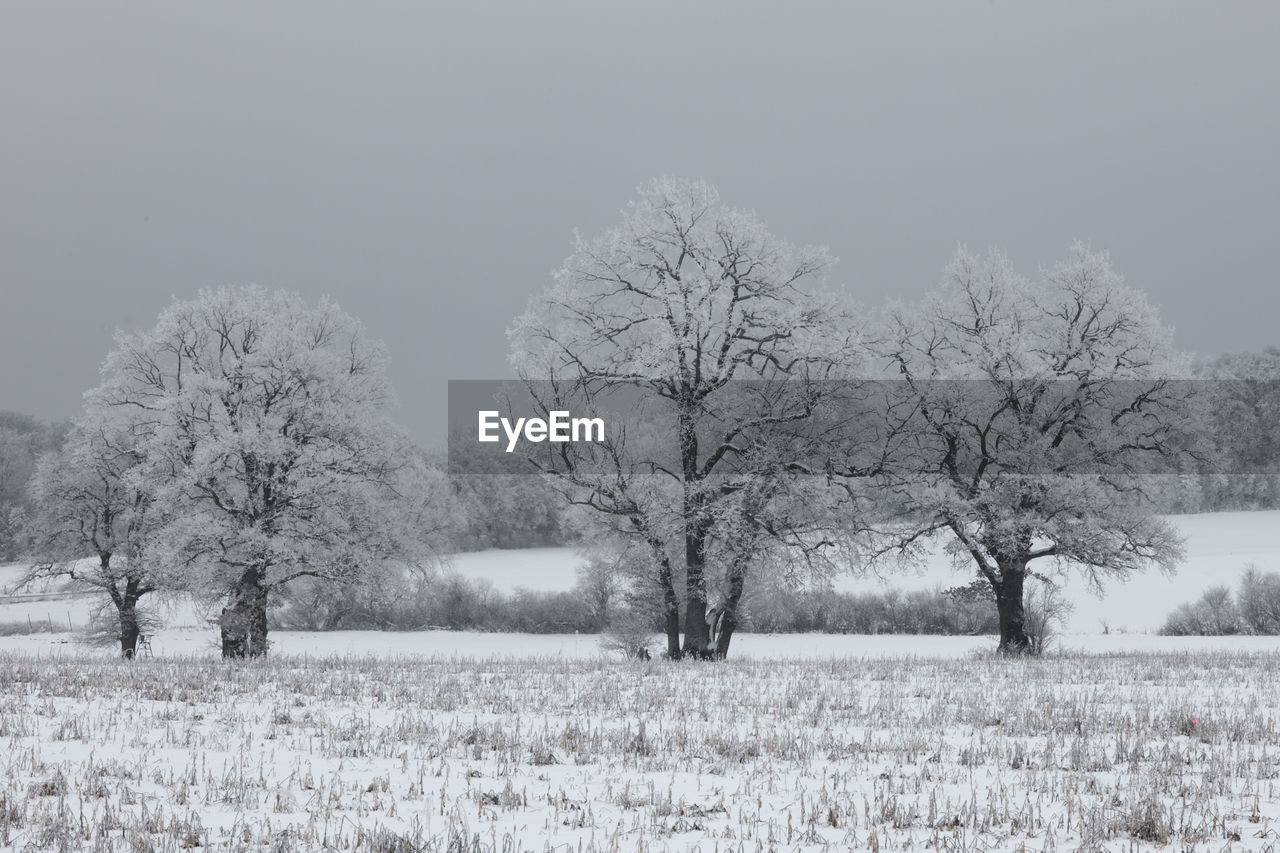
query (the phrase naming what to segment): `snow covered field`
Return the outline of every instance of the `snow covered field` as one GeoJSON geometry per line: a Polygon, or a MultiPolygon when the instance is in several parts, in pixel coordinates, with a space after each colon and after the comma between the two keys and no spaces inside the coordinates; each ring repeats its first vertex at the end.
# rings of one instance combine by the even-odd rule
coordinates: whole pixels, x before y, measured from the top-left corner
{"type": "Polygon", "coordinates": [[[559,657],[327,658],[284,656],[245,665],[182,657],[141,662],[0,655],[0,850],[29,850],[710,851],[719,850],[1272,850],[1280,830],[1280,692],[1280,655],[1204,651],[1196,654],[1081,655],[1012,662],[984,657],[644,664],[559,657]]]}
{"type": "MultiPolygon", "coordinates": [[[[597,661],[617,659],[602,650],[599,636],[583,634],[506,634],[441,630],[416,632],[341,631],[320,633],[275,631],[269,635],[273,654],[369,660],[479,658],[511,659],[532,656],[564,660],[597,661]]],[[[994,650],[994,637],[880,635],[783,634],[774,635],[740,634],[734,636],[732,658],[762,661],[923,658],[936,659],[965,658],[994,650]]],[[[1214,637],[1163,637],[1154,634],[1063,634],[1052,647],[1058,654],[1124,654],[1142,652],[1178,654],[1205,652],[1241,653],[1262,652],[1280,653],[1280,637],[1250,636],[1214,637]]],[[[76,643],[70,633],[39,633],[23,636],[0,637],[0,651],[37,658],[111,658],[119,653],[116,648],[87,648],[76,643]]],[[[215,658],[218,654],[216,631],[206,628],[167,628],[154,636],[154,655],[163,658],[215,658]]]]}
{"type": "MultiPolygon", "coordinates": [[[[154,642],[156,659],[122,663],[112,650],[80,647],[66,630],[0,637],[0,851],[89,850],[440,851],[921,850],[1276,850],[1280,844],[1280,637],[1168,638],[1142,632],[1211,584],[1233,584],[1245,563],[1280,571],[1279,513],[1239,513],[1178,518],[1188,536],[1189,561],[1174,580],[1153,575],[1117,587],[1101,602],[1071,583],[1076,619],[1052,656],[1010,662],[991,657],[991,637],[737,635],[728,663],[633,663],[602,652],[595,635],[487,635],[468,632],[273,632],[270,660],[228,665],[218,660],[214,632],[196,607],[177,606],[154,642]]],[[[454,567],[503,588],[568,588],[578,558],[566,548],[460,555],[454,567]]],[[[0,622],[86,620],[87,599],[46,599],[0,604],[0,622]]],[[[891,578],[893,586],[952,584],[959,579],[940,558],[921,575],[891,578]]],[[[0,566],[0,589],[12,583],[18,568],[0,566]]],[[[841,588],[874,588],[876,579],[853,578],[841,588]]]]}

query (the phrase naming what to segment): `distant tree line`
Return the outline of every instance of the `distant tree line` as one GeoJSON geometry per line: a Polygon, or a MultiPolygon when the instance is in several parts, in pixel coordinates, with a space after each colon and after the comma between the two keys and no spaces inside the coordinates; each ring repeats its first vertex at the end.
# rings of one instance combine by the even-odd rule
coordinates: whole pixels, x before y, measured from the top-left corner
{"type": "MultiPolygon", "coordinates": [[[[299,585],[274,613],[275,624],[289,630],[410,630],[437,629],[534,633],[606,633],[614,623],[590,603],[581,584],[565,591],[499,590],[486,581],[449,572],[407,583],[393,595],[356,594],[339,601],[329,596],[314,597],[308,585],[299,585]]],[[[998,623],[990,603],[954,597],[943,590],[848,592],[824,590],[775,590],[751,596],[740,617],[743,630],[755,633],[986,635],[997,633],[998,623]]],[[[650,618],[646,629],[652,634],[662,629],[658,619],[650,618]]]]}
{"type": "Polygon", "coordinates": [[[1171,509],[1186,512],[1204,512],[1271,509],[1280,508],[1280,348],[1270,346],[1259,352],[1226,354],[1198,366],[1195,374],[1209,387],[1208,417],[1215,450],[1221,457],[1201,463],[1197,476],[1181,479],[1183,495],[1174,497],[1171,509]]]}
{"type": "Polygon", "coordinates": [[[15,562],[22,556],[23,547],[21,528],[23,520],[32,508],[30,483],[40,454],[59,449],[69,426],[62,423],[47,423],[26,415],[8,411],[0,411],[0,563],[15,562]]]}
{"type": "Polygon", "coordinates": [[[576,535],[566,519],[566,506],[553,487],[542,478],[520,475],[489,474],[484,476],[450,477],[450,483],[457,512],[457,522],[452,531],[452,545],[455,550],[466,551],[558,546],[570,544],[576,535]]]}

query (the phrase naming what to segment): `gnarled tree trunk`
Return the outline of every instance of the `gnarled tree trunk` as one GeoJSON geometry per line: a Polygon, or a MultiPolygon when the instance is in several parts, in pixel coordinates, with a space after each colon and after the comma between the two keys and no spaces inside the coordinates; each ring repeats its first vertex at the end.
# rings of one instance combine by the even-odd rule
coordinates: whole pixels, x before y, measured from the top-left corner
{"type": "Polygon", "coordinates": [[[268,648],[267,636],[268,632],[267,617],[267,591],[260,587],[255,590],[255,594],[249,611],[250,619],[248,628],[249,650],[250,657],[266,657],[268,648]]]}
{"type": "Polygon", "coordinates": [[[997,561],[998,575],[992,582],[996,597],[1000,631],[999,651],[1006,655],[1024,655],[1030,652],[1031,644],[1025,629],[1024,598],[1024,583],[1026,575],[1026,559],[1007,559],[997,561]]]}
{"type": "Polygon", "coordinates": [[[707,598],[705,568],[705,547],[706,535],[705,526],[701,521],[690,522],[685,538],[686,552],[686,594],[685,631],[683,654],[697,658],[706,658],[712,653],[709,627],[707,621],[707,598]]]}
{"type": "Polygon", "coordinates": [[[136,612],[132,609],[128,611],[122,610],[119,613],[121,651],[123,658],[131,659],[135,656],[141,632],[137,621],[136,612]]]}
{"type": "Polygon", "coordinates": [[[709,657],[712,651],[707,616],[707,596],[705,570],[706,542],[710,527],[698,488],[703,475],[699,465],[699,448],[696,422],[691,413],[692,408],[687,400],[682,400],[679,418],[679,445],[684,486],[685,490],[681,508],[684,534],[686,576],[683,655],[701,659],[709,657]]]}
{"type": "Polygon", "coordinates": [[[267,591],[262,582],[261,571],[251,568],[242,575],[219,619],[223,658],[264,657],[267,653],[267,619],[266,615],[267,591]]]}
{"type": "Polygon", "coordinates": [[[135,655],[141,632],[137,612],[137,604],[140,597],[137,581],[130,580],[126,582],[125,589],[115,601],[120,629],[120,639],[122,656],[131,660],[135,655]]]}
{"type": "MultiPolygon", "coordinates": [[[[127,659],[131,659],[135,656],[141,631],[138,620],[137,608],[139,600],[148,590],[139,579],[125,576],[122,586],[119,580],[114,580],[105,587],[116,609],[119,630],[118,634],[122,656],[127,659]]],[[[111,552],[99,552],[102,578],[112,578],[110,571],[111,552]]]]}
{"type": "Polygon", "coordinates": [[[243,608],[239,602],[233,602],[223,608],[218,619],[221,641],[222,656],[224,659],[243,658],[247,656],[247,618],[243,608]]]}
{"type": "Polygon", "coordinates": [[[667,643],[667,657],[672,660],[677,660],[681,658],[679,601],[674,588],[673,575],[669,560],[664,553],[660,558],[659,579],[663,595],[664,625],[667,643]]]}

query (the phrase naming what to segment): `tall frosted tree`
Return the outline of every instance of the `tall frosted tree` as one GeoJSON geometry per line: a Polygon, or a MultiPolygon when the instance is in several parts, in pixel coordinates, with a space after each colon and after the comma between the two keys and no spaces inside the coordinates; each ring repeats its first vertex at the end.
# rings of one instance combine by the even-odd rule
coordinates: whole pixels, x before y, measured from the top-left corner
{"type": "Polygon", "coordinates": [[[165,566],[183,589],[221,596],[226,601],[220,619],[224,657],[259,656],[267,652],[267,610],[271,593],[302,577],[349,581],[375,561],[414,557],[413,513],[422,505],[409,494],[415,482],[407,440],[385,415],[393,393],[386,379],[384,347],[368,338],[361,324],[327,300],[311,305],[295,294],[252,287],[223,287],[168,306],[150,331],[117,335],[116,348],[105,361],[103,383],[90,394],[91,405],[113,409],[129,420],[142,459],[136,475],[154,502],[167,508],[167,521],[148,549],[150,561],[165,566]]]}
{"type": "Polygon", "coordinates": [[[1188,375],[1189,365],[1172,347],[1172,337],[1142,293],[1128,286],[1112,268],[1108,256],[1075,244],[1067,259],[1030,280],[1019,275],[999,252],[981,258],[962,250],[947,269],[943,285],[917,308],[892,310],[882,352],[901,379],[898,394],[911,402],[911,447],[901,463],[895,499],[903,514],[887,522],[882,533],[890,550],[912,552],[935,534],[947,540],[953,553],[993,589],[1000,618],[1000,650],[1013,654],[1029,650],[1023,610],[1025,579],[1041,565],[1078,568],[1096,585],[1156,565],[1170,570],[1181,557],[1181,541],[1173,528],[1153,512],[1150,475],[1186,452],[1185,434],[1196,411],[1191,384],[1174,380],[1188,375]]]}
{"type": "Polygon", "coordinates": [[[162,582],[148,552],[148,540],[160,523],[161,509],[155,506],[139,473],[141,457],[127,412],[91,405],[74,422],[62,448],[41,455],[30,484],[32,508],[24,523],[31,567],[25,580],[65,576],[105,593],[115,611],[122,654],[132,658],[140,633],[138,606],[142,598],[162,587],[162,582]]]}
{"type": "Polygon", "coordinates": [[[787,472],[786,455],[779,446],[782,425],[794,429],[813,415],[820,382],[849,362],[854,326],[839,295],[820,286],[834,260],[821,248],[795,246],[774,236],[758,215],[723,204],[716,189],[705,182],[662,177],[643,186],[617,225],[590,239],[579,237],[548,291],[535,298],[510,331],[513,363],[542,410],[588,405],[602,397],[631,395],[652,417],[595,445],[560,443],[545,458],[544,468],[565,484],[570,500],[588,508],[609,527],[644,544],[652,564],[652,596],[661,603],[670,657],[725,655],[750,556],[732,545],[746,530],[792,541],[798,553],[822,538],[809,535],[810,518],[798,524],[796,506],[783,504],[796,490],[762,484],[787,472]]]}

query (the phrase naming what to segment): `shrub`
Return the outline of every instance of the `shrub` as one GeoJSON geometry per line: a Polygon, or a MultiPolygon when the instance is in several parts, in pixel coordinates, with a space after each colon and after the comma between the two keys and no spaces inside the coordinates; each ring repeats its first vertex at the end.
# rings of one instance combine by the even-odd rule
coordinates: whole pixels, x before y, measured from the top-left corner
{"type": "Polygon", "coordinates": [[[1197,601],[1177,607],[1167,618],[1159,633],[1172,636],[1219,636],[1240,633],[1243,621],[1228,586],[1215,586],[1205,591],[1197,601]]]}
{"type": "Polygon", "coordinates": [[[995,607],[990,601],[956,594],[952,591],[929,590],[852,593],[828,591],[767,590],[749,596],[741,615],[742,631],[772,633],[817,632],[855,634],[905,634],[972,635],[993,633],[997,627],[995,607]]]}
{"type": "Polygon", "coordinates": [[[651,658],[651,647],[655,633],[652,619],[641,613],[633,611],[625,611],[614,616],[604,633],[600,646],[608,651],[618,651],[630,658],[646,660],[651,658]]]}
{"type": "Polygon", "coordinates": [[[1040,582],[1027,589],[1024,598],[1024,628],[1030,641],[1032,653],[1038,655],[1045,652],[1053,635],[1073,609],[1073,605],[1064,599],[1058,586],[1048,579],[1040,578],[1040,582]]]}

